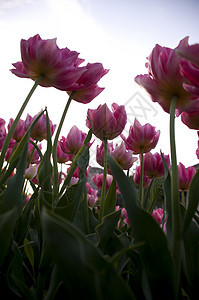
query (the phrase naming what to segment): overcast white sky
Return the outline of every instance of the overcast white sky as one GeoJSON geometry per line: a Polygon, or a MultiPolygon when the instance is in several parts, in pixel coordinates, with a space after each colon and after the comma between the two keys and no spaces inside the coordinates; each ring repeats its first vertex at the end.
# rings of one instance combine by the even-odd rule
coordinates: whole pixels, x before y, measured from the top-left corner
{"type": "MultiPolygon", "coordinates": [[[[104,68],[110,69],[109,73],[102,78],[98,85],[106,89],[88,105],[72,103],[61,134],[66,136],[70,128],[75,124],[84,131],[88,131],[85,125],[87,108],[97,108],[98,105],[106,102],[109,106],[114,102],[125,104],[128,116],[128,123],[124,135],[128,133],[129,126],[133,123],[135,115],[143,125],[148,122],[161,130],[161,136],[155,151],[162,150],[165,154],[169,153],[169,138],[168,134],[169,126],[169,116],[157,104],[152,102],[146,92],[134,83],[134,76],[146,73],[145,64],[146,60],[156,43],[173,48],[177,46],[179,40],[188,35],[191,43],[199,43],[199,20],[198,16],[199,8],[199,0],[167,0],[151,1],[145,0],[139,1],[127,0],[14,0],[0,0],[0,31],[1,43],[0,52],[1,112],[0,116],[7,121],[12,117],[14,118],[23,101],[33,84],[31,80],[18,78],[9,71],[12,63],[20,60],[20,42],[22,38],[26,39],[38,33],[44,39],[57,37],[57,43],[60,48],[67,47],[80,53],[80,57],[85,59],[85,63],[103,62],[104,68]],[[144,111],[140,110],[140,105],[144,107],[144,111]]],[[[27,113],[33,116],[46,106],[53,123],[58,123],[67,99],[67,94],[52,88],[43,88],[39,87],[33,96],[22,118],[25,119],[27,113]]],[[[199,163],[195,153],[197,146],[197,136],[196,131],[188,129],[178,118],[176,122],[176,128],[178,160],[187,166],[199,163]]]]}

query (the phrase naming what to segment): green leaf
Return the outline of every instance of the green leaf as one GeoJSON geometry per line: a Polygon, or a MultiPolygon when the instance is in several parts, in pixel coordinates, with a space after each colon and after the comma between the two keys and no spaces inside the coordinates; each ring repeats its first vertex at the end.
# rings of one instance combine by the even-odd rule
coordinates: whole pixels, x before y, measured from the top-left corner
{"type": "Polygon", "coordinates": [[[14,209],[8,211],[1,214],[0,215],[0,254],[1,252],[0,259],[0,266],[3,264],[4,260],[4,259],[9,251],[11,242],[12,240],[12,233],[15,227],[17,217],[17,213],[16,208],[12,208],[14,209]]]}
{"type": "Polygon", "coordinates": [[[34,273],[34,252],[32,247],[31,244],[27,238],[25,238],[24,241],[24,250],[27,257],[31,265],[33,270],[33,275],[34,273]]]}
{"type": "Polygon", "coordinates": [[[189,190],[188,203],[187,212],[186,210],[185,218],[184,222],[183,233],[185,233],[197,209],[199,202],[199,169],[194,176],[191,182],[189,190]]]}
{"type": "Polygon", "coordinates": [[[103,217],[102,222],[96,227],[96,231],[98,238],[98,246],[99,248],[103,248],[106,244],[109,239],[113,233],[116,226],[119,220],[121,212],[120,210],[116,211],[115,211],[103,217]]]}
{"type": "Polygon", "coordinates": [[[34,294],[33,290],[28,287],[25,281],[23,270],[23,257],[18,246],[14,241],[12,247],[12,248],[14,255],[14,257],[11,262],[8,269],[8,285],[9,287],[16,295],[21,296],[25,299],[36,300],[35,294],[34,294]]]}
{"type": "Polygon", "coordinates": [[[116,203],[116,182],[114,178],[109,189],[107,193],[105,198],[104,209],[104,215],[110,214],[111,213],[115,211],[116,203]]]}
{"type": "Polygon", "coordinates": [[[158,299],[160,290],[164,290],[164,294],[161,295],[162,299],[174,299],[173,269],[171,255],[168,248],[166,236],[165,235],[160,227],[150,214],[140,208],[137,203],[137,194],[135,188],[129,179],[115,162],[112,157],[108,154],[108,163],[112,173],[116,180],[123,197],[127,211],[129,220],[132,227],[133,235],[136,243],[144,242],[144,246],[140,248],[140,252],[139,252],[144,264],[147,280],[153,299],[158,299]]]}
{"type": "Polygon", "coordinates": [[[18,209],[22,208],[23,204],[25,204],[21,201],[24,200],[24,196],[22,194],[22,190],[24,182],[24,175],[26,166],[28,147],[26,142],[26,145],[24,145],[24,148],[17,166],[17,170],[15,175],[8,179],[7,187],[3,193],[2,200],[2,206],[0,209],[5,210],[3,211],[8,210],[13,208],[14,207],[18,207],[18,209]]]}
{"type": "Polygon", "coordinates": [[[44,236],[46,242],[53,259],[58,264],[58,269],[67,289],[67,299],[77,299],[81,296],[81,299],[100,299],[107,300],[111,298],[116,300],[123,299],[135,299],[129,288],[116,272],[111,264],[104,259],[98,249],[70,222],[52,214],[44,210],[42,213],[42,224],[44,236]]]}

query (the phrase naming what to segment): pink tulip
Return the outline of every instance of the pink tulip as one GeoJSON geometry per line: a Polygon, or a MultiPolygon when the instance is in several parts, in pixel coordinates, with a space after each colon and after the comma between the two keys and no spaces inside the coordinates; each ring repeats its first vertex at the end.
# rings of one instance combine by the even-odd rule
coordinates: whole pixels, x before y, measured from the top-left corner
{"type": "MultiPolygon", "coordinates": [[[[96,160],[100,166],[104,167],[104,142],[103,140],[100,146],[98,145],[97,144],[96,155],[96,160]]],[[[111,154],[111,152],[112,152],[114,148],[113,147],[113,143],[111,142],[109,143],[107,143],[107,153],[111,154]]]]}
{"type": "Polygon", "coordinates": [[[44,77],[40,83],[41,86],[48,87],[52,86],[60,90],[66,91],[70,91],[76,82],[86,70],[85,66],[83,68],[78,67],[84,60],[78,58],[79,53],[75,51],[71,51],[67,48],[60,49],[56,43],[56,39],[52,39],[42,40],[38,34],[26,40],[22,39],[21,42],[21,57],[22,61],[13,64],[14,68],[10,71],[17,76],[23,78],[30,78],[34,80],[38,79],[42,74],[44,77]]]}
{"type": "MultiPolygon", "coordinates": [[[[38,164],[40,161],[39,153],[38,152],[35,148],[32,143],[29,142],[28,145],[28,157],[27,159],[29,163],[29,160],[31,164],[38,164]]],[[[37,145],[40,150],[42,149],[42,145],[41,144],[37,144],[37,145]]]]}
{"type": "MultiPolygon", "coordinates": [[[[138,186],[139,188],[140,183],[141,169],[140,165],[138,166],[137,166],[134,174],[133,179],[137,187],[138,186]]],[[[151,181],[151,179],[149,177],[144,174],[143,181],[143,185],[145,188],[149,186],[151,181]]]]}
{"type": "Polygon", "coordinates": [[[192,167],[185,168],[185,166],[181,163],[178,164],[178,169],[179,185],[179,190],[187,191],[189,188],[189,186],[196,172],[195,168],[191,166],[192,167]]]}
{"type": "Polygon", "coordinates": [[[181,70],[182,74],[188,82],[184,84],[184,88],[189,92],[198,97],[199,95],[199,44],[194,44],[177,50],[177,53],[182,57],[188,60],[189,61],[183,61],[181,64],[181,70]]]}
{"type": "Polygon", "coordinates": [[[90,208],[94,206],[98,199],[98,190],[92,189],[91,185],[87,182],[86,183],[87,195],[87,199],[88,205],[90,208]]]}
{"type": "Polygon", "coordinates": [[[91,128],[91,121],[93,124],[93,132],[95,136],[102,140],[106,139],[111,140],[120,135],[123,130],[125,126],[127,121],[127,117],[126,113],[125,108],[123,105],[119,106],[118,104],[114,103],[112,105],[112,113],[109,109],[106,104],[102,105],[99,105],[97,109],[88,109],[87,113],[87,117],[86,124],[88,128],[91,128]]]}
{"type": "Polygon", "coordinates": [[[182,112],[181,117],[181,121],[187,126],[191,129],[194,129],[199,130],[199,100],[195,100],[193,104],[191,105],[187,111],[182,112]]]}
{"type": "Polygon", "coordinates": [[[4,142],[7,135],[6,131],[5,124],[6,123],[4,119],[0,118],[0,149],[1,151],[4,142]]]}
{"type": "MultiPolygon", "coordinates": [[[[18,123],[15,130],[12,138],[18,142],[20,142],[20,141],[23,137],[26,132],[25,125],[25,121],[24,121],[20,119],[18,122],[18,123]]],[[[10,118],[8,125],[8,130],[9,130],[14,120],[13,118],[10,118]]]]}
{"type": "MultiPolygon", "coordinates": [[[[133,164],[137,159],[137,157],[133,157],[132,155],[132,151],[131,150],[127,150],[124,143],[123,142],[119,145],[116,144],[115,148],[113,147],[113,143],[108,143],[107,148],[108,153],[112,156],[119,165],[125,170],[127,170],[131,168],[133,164]]],[[[104,142],[102,141],[101,147],[97,146],[96,159],[99,164],[103,167],[104,165],[104,142]]]]}
{"type": "MultiPolygon", "coordinates": [[[[102,190],[103,177],[103,173],[100,174],[96,173],[92,178],[93,181],[97,188],[97,189],[102,190]]],[[[106,183],[106,190],[107,192],[110,187],[113,179],[113,176],[109,174],[107,174],[106,183]]],[[[118,195],[120,193],[117,183],[116,185],[116,191],[118,195]]]]}
{"type": "Polygon", "coordinates": [[[174,49],[163,47],[157,44],[148,58],[148,61],[146,65],[148,69],[148,74],[143,75],[139,75],[135,78],[135,82],[142,86],[149,94],[154,102],[158,102],[164,110],[168,113],[170,112],[170,105],[172,98],[177,95],[178,96],[177,105],[177,116],[188,107],[192,101],[193,97],[190,93],[186,91],[183,85],[184,83],[184,78],[181,72],[180,64],[181,64],[183,60],[176,52],[178,50],[188,45],[188,37],[186,37],[181,40],[178,46],[174,49]]]}
{"type": "Polygon", "coordinates": [[[154,218],[160,226],[162,229],[162,224],[163,226],[163,232],[166,233],[166,212],[161,208],[159,208],[152,211],[152,213],[153,218],[154,218]],[[164,225],[163,222],[163,217],[164,219],[164,225]]]}
{"type": "MultiPolygon", "coordinates": [[[[164,167],[161,155],[158,153],[153,154],[150,152],[149,152],[144,155],[144,173],[150,178],[157,178],[165,175],[164,167]]],[[[166,161],[168,167],[170,168],[170,160],[169,155],[163,155],[166,161]]]]}
{"type": "Polygon", "coordinates": [[[84,133],[80,130],[74,125],[70,130],[67,136],[67,137],[62,136],[61,141],[60,139],[60,144],[62,151],[68,154],[76,154],[80,148],[84,145],[84,141],[87,135],[88,134],[84,133]]]}
{"type": "Polygon", "coordinates": [[[182,57],[190,61],[194,64],[198,66],[199,66],[199,44],[193,44],[195,45],[191,45],[184,47],[182,47],[176,50],[177,54],[178,54],[182,57]]]}
{"type": "Polygon", "coordinates": [[[64,163],[68,161],[72,161],[72,155],[66,153],[62,151],[62,149],[60,145],[60,142],[58,142],[57,145],[57,162],[60,163],[64,163]]]}
{"type": "MultiPolygon", "coordinates": [[[[102,64],[100,63],[96,63],[90,64],[89,62],[86,66],[86,70],[79,79],[78,79],[73,88],[75,91],[72,98],[78,102],[83,103],[88,103],[94,99],[97,96],[105,89],[103,88],[98,87],[97,83],[109,70],[103,68],[102,64]]],[[[68,94],[72,94],[69,91],[68,94]]]]}
{"type": "Polygon", "coordinates": [[[155,131],[155,127],[152,126],[148,123],[142,126],[136,118],[133,125],[133,126],[130,127],[129,131],[129,135],[126,139],[123,134],[121,136],[125,143],[127,149],[132,150],[134,154],[140,154],[142,149],[144,154],[145,153],[151,151],[151,149],[155,148],[159,139],[160,131],[161,130],[155,131]]]}
{"type": "MultiPolygon", "coordinates": [[[[41,140],[47,139],[46,119],[46,115],[44,113],[39,119],[34,126],[34,127],[31,134],[31,138],[37,141],[43,141],[41,140]]],[[[38,114],[33,117],[31,117],[28,113],[25,122],[25,129],[26,131],[29,127],[31,125],[38,115],[38,114]]],[[[56,125],[53,125],[51,120],[49,120],[50,129],[51,133],[52,136],[54,132],[55,131],[56,125]]]]}

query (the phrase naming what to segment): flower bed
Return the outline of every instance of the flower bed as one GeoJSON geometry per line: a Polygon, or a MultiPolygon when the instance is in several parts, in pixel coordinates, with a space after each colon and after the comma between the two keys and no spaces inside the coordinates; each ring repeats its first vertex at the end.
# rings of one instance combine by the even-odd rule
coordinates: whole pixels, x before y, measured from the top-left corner
{"type": "Polygon", "coordinates": [[[0,249],[0,277],[1,293],[13,299],[89,299],[198,299],[199,267],[199,217],[198,213],[199,191],[199,172],[193,167],[186,168],[182,163],[177,164],[177,156],[175,142],[175,116],[179,117],[190,128],[199,130],[199,44],[188,46],[188,38],[184,38],[174,50],[156,45],[147,61],[148,74],[136,76],[135,81],[146,89],[154,102],[158,102],[168,115],[170,131],[170,155],[162,153],[151,153],[158,143],[160,131],[149,123],[142,125],[135,119],[127,138],[122,134],[127,122],[125,107],[116,103],[109,109],[106,103],[94,109],[88,109],[86,124],[89,132],[84,133],[74,125],[65,136],[59,136],[71,102],[88,103],[104,90],[98,86],[98,81],[109,72],[99,63],[83,65],[84,60],[79,58],[79,53],[58,47],[55,39],[43,40],[37,35],[27,40],[21,40],[21,61],[13,64],[12,73],[22,78],[31,78],[34,82],[33,87],[22,105],[15,119],[10,119],[6,129],[5,119],[0,119],[0,249]],[[56,127],[50,119],[46,108],[33,117],[28,114],[25,120],[20,119],[37,85],[55,88],[67,94],[68,99],[59,124],[56,127]],[[97,187],[93,188],[87,180],[89,169],[89,152],[91,147],[95,147],[93,136],[99,137],[102,145],[97,145],[96,160],[104,172],[91,178],[97,187]],[[129,171],[136,161],[140,161],[132,176],[129,171]],[[114,145],[114,138],[121,136],[121,144],[114,145]],[[117,195],[122,198],[118,206],[117,195]],[[47,142],[43,151],[43,140],[47,142]]]}

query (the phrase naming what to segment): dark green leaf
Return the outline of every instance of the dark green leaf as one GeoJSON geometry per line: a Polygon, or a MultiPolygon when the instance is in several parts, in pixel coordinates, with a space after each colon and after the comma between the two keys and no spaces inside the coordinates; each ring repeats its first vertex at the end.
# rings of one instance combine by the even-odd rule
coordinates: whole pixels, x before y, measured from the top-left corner
{"type": "Polygon", "coordinates": [[[183,231],[184,234],[186,231],[197,209],[199,202],[199,170],[198,170],[192,180],[190,185],[189,192],[188,203],[188,207],[185,216],[183,231]]]}
{"type": "Polygon", "coordinates": [[[98,244],[99,248],[103,248],[106,244],[109,239],[113,233],[115,228],[116,227],[120,217],[121,211],[119,210],[117,211],[115,211],[103,217],[102,222],[96,227],[96,231],[98,238],[98,244]]]}
{"type": "Polygon", "coordinates": [[[112,173],[116,180],[123,197],[127,211],[129,220],[132,227],[133,234],[136,243],[144,242],[144,246],[140,248],[140,254],[144,264],[148,283],[153,297],[158,300],[160,290],[164,290],[164,294],[161,295],[162,299],[174,299],[173,269],[171,255],[168,248],[166,237],[162,230],[152,216],[138,206],[137,201],[137,194],[135,188],[129,179],[115,162],[112,157],[108,154],[108,163],[112,173]]]}
{"type": "Polygon", "coordinates": [[[0,259],[0,266],[2,265],[7,254],[10,248],[10,246],[12,239],[12,233],[14,229],[16,222],[17,217],[17,213],[16,208],[12,208],[14,209],[8,211],[1,214],[0,215],[0,254],[1,252],[0,259]]]}
{"type": "Polygon", "coordinates": [[[135,299],[130,291],[128,287],[115,271],[112,265],[103,258],[101,254],[87,238],[83,236],[81,232],[70,222],[62,219],[43,210],[42,217],[42,225],[45,239],[50,251],[51,255],[58,265],[58,268],[67,289],[67,299],[77,299],[81,296],[81,299],[101,299],[105,300],[116,299],[135,299]]]}

